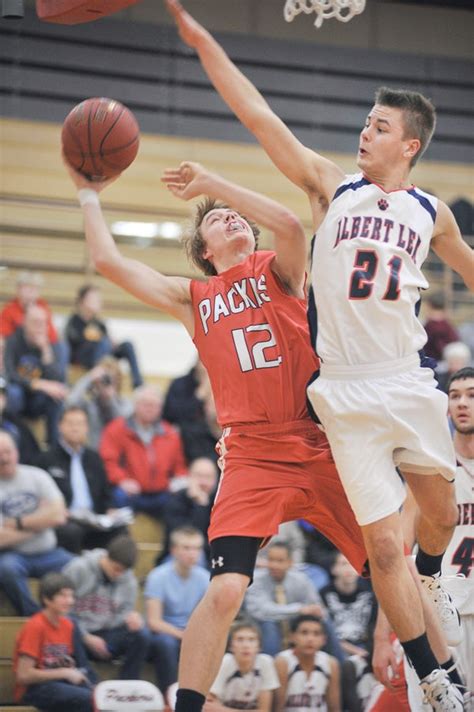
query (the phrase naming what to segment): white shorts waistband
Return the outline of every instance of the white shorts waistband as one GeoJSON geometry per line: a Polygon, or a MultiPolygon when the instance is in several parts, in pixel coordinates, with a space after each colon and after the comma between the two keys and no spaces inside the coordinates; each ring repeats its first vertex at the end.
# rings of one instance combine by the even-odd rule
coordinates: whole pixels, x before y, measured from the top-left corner
{"type": "Polygon", "coordinates": [[[420,358],[418,354],[414,354],[403,358],[389,361],[366,364],[349,365],[345,364],[339,365],[328,365],[321,362],[320,369],[320,373],[321,377],[334,380],[376,379],[384,376],[386,377],[410,371],[420,366],[420,358]]]}

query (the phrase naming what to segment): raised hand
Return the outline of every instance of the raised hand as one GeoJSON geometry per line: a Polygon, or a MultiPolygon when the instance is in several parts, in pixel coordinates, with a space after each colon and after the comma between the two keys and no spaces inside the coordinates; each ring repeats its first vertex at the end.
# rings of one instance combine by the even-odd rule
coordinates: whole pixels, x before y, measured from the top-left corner
{"type": "Polygon", "coordinates": [[[98,193],[99,193],[105,188],[116,180],[122,174],[119,174],[111,178],[106,179],[103,181],[91,181],[85,176],[74,169],[67,160],[63,153],[62,155],[63,162],[73,182],[78,190],[85,188],[91,189],[98,193]]]}
{"type": "Polygon", "coordinates": [[[207,180],[210,174],[199,163],[189,162],[182,162],[178,168],[174,169],[166,169],[161,179],[173,195],[184,200],[189,200],[205,193],[207,180]]]}
{"type": "Polygon", "coordinates": [[[181,38],[188,46],[196,48],[201,37],[208,33],[202,25],[201,25],[186,11],[178,0],[166,0],[167,9],[174,19],[178,29],[181,38]]]}

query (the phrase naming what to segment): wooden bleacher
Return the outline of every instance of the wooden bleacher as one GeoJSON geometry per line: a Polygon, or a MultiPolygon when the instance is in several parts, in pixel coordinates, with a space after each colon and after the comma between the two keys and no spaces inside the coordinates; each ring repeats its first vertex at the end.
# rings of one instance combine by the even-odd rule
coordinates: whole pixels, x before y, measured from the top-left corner
{"type": "MultiPolygon", "coordinates": [[[[17,633],[27,619],[17,616],[15,610],[0,589],[0,712],[6,712],[11,709],[17,712],[34,712],[36,708],[11,706],[13,702],[14,679],[12,670],[14,645],[17,633]]],[[[142,585],[146,576],[155,565],[156,558],[163,548],[164,532],[163,524],[145,514],[140,513],[135,516],[135,521],[129,527],[130,534],[137,543],[138,551],[138,559],[134,571],[140,584],[139,597],[137,603],[137,608],[143,615],[144,611],[143,589],[142,585]]],[[[93,666],[101,680],[117,678],[119,673],[119,664],[114,662],[110,663],[94,662],[93,666]]],[[[142,678],[155,684],[155,675],[153,665],[147,663],[143,668],[142,678]]],[[[39,581],[35,579],[29,579],[30,588],[34,596],[38,598],[39,581]]]]}

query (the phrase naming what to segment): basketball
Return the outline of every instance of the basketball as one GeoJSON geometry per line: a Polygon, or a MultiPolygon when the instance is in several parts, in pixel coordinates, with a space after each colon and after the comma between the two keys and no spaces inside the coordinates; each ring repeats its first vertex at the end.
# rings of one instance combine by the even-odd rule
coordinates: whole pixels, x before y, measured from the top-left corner
{"type": "Polygon", "coordinates": [[[73,108],[64,121],[62,129],[62,142],[64,155],[71,166],[91,180],[98,181],[113,177],[127,168],[136,157],[139,145],[139,126],[132,112],[119,102],[108,98],[89,98],[73,108]]]}

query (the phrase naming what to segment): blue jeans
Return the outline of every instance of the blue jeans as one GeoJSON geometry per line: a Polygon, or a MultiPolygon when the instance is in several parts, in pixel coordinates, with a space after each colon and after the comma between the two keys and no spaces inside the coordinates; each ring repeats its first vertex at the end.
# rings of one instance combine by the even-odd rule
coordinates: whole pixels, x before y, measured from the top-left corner
{"type": "MultiPolygon", "coordinates": [[[[124,658],[120,672],[120,679],[141,679],[141,673],[142,667],[146,659],[150,642],[149,633],[145,628],[135,632],[129,631],[125,625],[114,628],[92,631],[92,634],[100,637],[106,642],[107,647],[113,658],[124,658]]],[[[100,658],[94,657],[92,653],[88,650],[88,655],[94,659],[99,660],[100,658]]]]}
{"type": "Polygon", "coordinates": [[[0,585],[20,616],[30,616],[40,610],[40,605],[32,597],[27,581],[28,577],[40,578],[47,573],[61,571],[64,566],[73,558],[72,554],[59,547],[46,552],[37,554],[24,554],[10,550],[0,554],[0,585]]]}
{"type": "Polygon", "coordinates": [[[38,391],[34,392],[29,390],[19,383],[10,383],[7,387],[8,408],[13,414],[22,415],[33,418],[33,419],[44,416],[46,420],[48,444],[52,445],[56,443],[58,436],[58,422],[63,406],[61,402],[58,402],[44,393],[38,391]]]}
{"type": "Polygon", "coordinates": [[[164,695],[168,687],[177,681],[178,677],[178,664],[181,641],[173,636],[165,633],[152,633],[149,659],[155,665],[156,677],[158,686],[164,695]]]}
{"type": "Polygon", "coordinates": [[[132,379],[132,383],[134,388],[143,384],[143,379],[139,367],[137,358],[133,344],[127,341],[120,344],[114,348],[108,336],[103,336],[100,341],[94,342],[83,342],[75,352],[75,361],[88,369],[93,368],[105,355],[112,355],[118,359],[124,359],[128,362],[132,379]]]}
{"type": "Polygon", "coordinates": [[[130,495],[118,486],[113,489],[113,505],[118,508],[129,506],[135,511],[139,511],[144,512],[156,518],[161,518],[164,509],[170,498],[170,493],[167,491],[152,493],[147,493],[135,495],[130,495]]]}
{"type": "Polygon", "coordinates": [[[45,712],[64,712],[69,709],[72,712],[94,712],[92,687],[84,685],[79,686],[63,681],[52,681],[50,682],[30,685],[27,690],[21,701],[25,704],[35,706],[45,712]]]}

